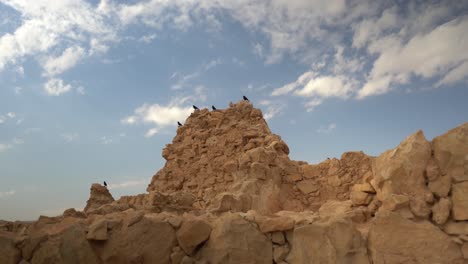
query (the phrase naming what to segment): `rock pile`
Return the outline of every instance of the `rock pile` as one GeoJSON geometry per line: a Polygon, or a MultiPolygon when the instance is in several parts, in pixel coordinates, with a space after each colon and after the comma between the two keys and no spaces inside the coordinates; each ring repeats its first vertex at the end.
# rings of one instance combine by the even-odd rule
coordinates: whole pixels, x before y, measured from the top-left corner
{"type": "Polygon", "coordinates": [[[290,160],[288,147],[279,136],[272,134],[260,112],[247,101],[241,101],[224,110],[209,111],[205,109],[194,112],[178,130],[173,142],[164,148],[163,156],[167,161],[164,167],[154,175],[145,195],[125,196],[116,201],[104,186],[94,183],[84,213],[70,208],[58,217],[41,217],[33,223],[0,222],[0,263],[169,263],[173,264],[260,263],[365,263],[385,264],[402,263],[468,263],[468,122],[430,141],[426,140],[421,130],[409,136],[395,148],[373,158],[361,152],[347,152],[339,159],[328,159],[319,164],[309,164],[290,160]]]}

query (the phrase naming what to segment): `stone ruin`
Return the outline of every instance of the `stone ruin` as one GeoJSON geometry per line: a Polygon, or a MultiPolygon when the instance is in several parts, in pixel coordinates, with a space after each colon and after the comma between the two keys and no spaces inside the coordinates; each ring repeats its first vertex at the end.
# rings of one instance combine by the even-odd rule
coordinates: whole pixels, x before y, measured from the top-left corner
{"type": "Polygon", "coordinates": [[[166,161],[165,166],[154,175],[145,194],[125,196],[115,201],[108,189],[98,184],[92,184],[90,197],[83,212],[69,209],[57,217],[41,217],[33,223],[0,221],[0,263],[10,264],[67,263],[169,263],[174,264],[233,263],[357,263],[393,264],[400,263],[468,263],[468,122],[430,141],[419,131],[406,138],[395,148],[373,158],[361,152],[346,152],[338,159],[328,159],[318,164],[290,160],[288,147],[281,137],[272,133],[262,116],[262,112],[247,101],[241,101],[222,110],[210,111],[206,109],[195,111],[177,131],[172,143],[163,148],[162,155],[166,161]]]}

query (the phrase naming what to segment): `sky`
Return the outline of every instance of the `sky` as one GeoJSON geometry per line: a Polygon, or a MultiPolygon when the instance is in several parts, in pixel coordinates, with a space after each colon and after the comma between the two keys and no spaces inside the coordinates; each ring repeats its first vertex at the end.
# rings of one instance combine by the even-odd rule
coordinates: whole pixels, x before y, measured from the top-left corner
{"type": "Polygon", "coordinates": [[[271,129],[289,145],[292,159],[317,163],[329,157],[340,157],[344,151],[360,151],[375,156],[397,145],[408,135],[422,128],[428,140],[468,121],[468,1],[280,0],[149,0],[142,1],[81,0],[0,0],[0,220],[34,220],[40,215],[56,215],[71,207],[80,209],[85,206],[91,183],[107,181],[114,197],[144,193],[152,175],[163,166],[162,149],[175,135],[177,120],[183,123],[192,110],[191,106],[226,108],[246,95],[256,107],[261,109],[271,129]]]}

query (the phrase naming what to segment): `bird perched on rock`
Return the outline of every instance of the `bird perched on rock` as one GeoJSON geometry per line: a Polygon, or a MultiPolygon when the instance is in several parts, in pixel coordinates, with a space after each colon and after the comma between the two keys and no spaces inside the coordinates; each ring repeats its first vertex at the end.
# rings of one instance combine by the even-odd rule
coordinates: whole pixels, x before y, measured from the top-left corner
{"type": "Polygon", "coordinates": [[[182,125],[179,121],[178,121],[177,123],[180,128],[182,125]]]}
{"type": "Polygon", "coordinates": [[[245,101],[249,101],[249,99],[245,96],[243,96],[243,98],[245,101]]]}
{"type": "Polygon", "coordinates": [[[193,105],[194,110],[199,110],[199,108],[197,106],[193,105]]]}
{"type": "Polygon", "coordinates": [[[217,110],[215,106],[212,105],[212,110],[215,111],[217,110]]]}
{"type": "Polygon", "coordinates": [[[105,180],[103,183],[106,188],[107,186],[107,184],[105,180]]]}

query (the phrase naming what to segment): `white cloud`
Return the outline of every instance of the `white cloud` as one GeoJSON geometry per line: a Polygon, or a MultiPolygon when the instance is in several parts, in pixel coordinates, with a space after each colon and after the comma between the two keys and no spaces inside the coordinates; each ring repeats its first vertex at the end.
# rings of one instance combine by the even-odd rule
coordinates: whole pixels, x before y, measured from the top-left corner
{"type": "Polygon", "coordinates": [[[8,191],[0,192],[0,198],[3,198],[12,196],[16,194],[16,191],[15,190],[12,190],[8,191]]]}
{"type": "Polygon", "coordinates": [[[10,144],[6,144],[0,143],[0,153],[5,152],[8,150],[12,149],[13,146],[10,144]]]}
{"type": "Polygon", "coordinates": [[[75,141],[79,138],[79,134],[77,133],[64,133],[60,135],[67,143],[70,143],[75,141]]]}
{"type": "Polygon", "coordinates": [[[159,132],[157,128],[153,128],[149,129],[145,134],[146,139],[147,138],[151,138],[152,137],[159,132]]]}
{"type": "Polygon", "coordinates": [[[47,94],[51,96],[58,96],[68,92],[72,90],[72,86],[70,84],[66,84],[60,79],[59,79],[54,78],[47,81],[44,86],[44,89],[47,94]]]}
{"type": "Polygon", "coordinates": [[[465,79],[468,75],[468,68],[464,65],[468,60],[468,52],[465,51],[468,44],[468,35],[464,33],[468,32],[468,15],[448,22],[437,27],[428,33],[415,35],[405,44],[398,45],[394,40],[391,48],[373,49],[380,55],[375,61],[369,77],[366,83],[359,92],[359,98],[363,98],[371,95],[381,94],[390,91],[392,84],[404,84],[409,82],[411,76],[426,78],[441,77],[439,84],[449,83],[465,79]]]}
{"type": "Polygon", "coordinates": [[[317,133],[324,134],[328,134],[332,132],[332,131],[336,129],[336,124],[334,123],[330,123],[330,124],[326,126],[322,126],[318,129],[316,131],[317,133]]]}
{"type": "Polygon", "coordinates": [[[8,118],[9,117],[11,119],[17,118],[16,117],[16,113],[12,112],[9,112],[6,114],[8,118]]]}
{"type": "Polygon", "coordinates": [[[18,86],[16,87],[14,87],[14,92],[16,95],[20,95],[22,92],[23,88],[18,86]]]}
{"type": "Polygon", "coordinates": [[[77,64],[80,59],[82,59],[85,54],[85,50],[79,46],[73,46],[65,49],[61,55],[57,57],[50,57],[44,62],[43,66],[45,73],[45,75],[50,76],[54,76],[60,74],[73,67],[77,64]]]}
{"type": "Polygon", "coordinates": [[[107,145],[113,143],[114,141],[113,139],[105,136],[101,137],[100,140],[101,144],[107,145]]]}
{"type": "Polygon", "coordinates": [[[23,139],[19,138],[14,137],[16,138],[13,139],[13,143],[17,145],[25,144],[24,143],[25,141],[23,139]]]}
{"type": "Polygon", "coordinates": [[[177,79],[176,83],[171,86],[172,91],[173,90],[180,90],[185,88],[195,86],[190,82],[193,80],[199,77],[203,74],[211,69],[223,64],[223,61],[219,58],[210,61],[199,66],[198,67],[194,72],[184,75],[183,75],[178,72],[173,73],[170,78],[171,79],[177,79]]]}
{"type": "Polygon", "coordinates": [[[274,96],[278,96],[288,94],[292,94],[296,96],[307,98],[313,98],[305,104],[308,111],[312,111],[314,107],[315,107],[322,103],[324,99],[334,97],[344,99],[350,98],[356,92],[356,81],[343,75],[331,76],[320,76],[311,71],[303,74],[295,81],[274,90],[271,95],[274,96]]]}
{"type": "Polygon", "coordinates": [[[177,125],[177,121],[184,120],[193,110],[191,106],[183,107],[177,105],[171,104],[165,106],[157,104],[143,104],[134,111],[134,115],[126,117],[121,121],[125,124],[131,124],[140,123],[153,124],[158,127],[173,126],[177,125]]]}
{"type": "Polygon", "coordinates": [[[108,189],[112,190],[113,189],[121,189],[134,187],[145,186],[148,184],[150,179],[133,179],[131,180],[127,180],[122,182],[114,183],[108,183],[108,189]]]}
{"type": "Polygon", "coordinates": [[[85,88],[82,86],[80,86],[76,88],[76,92],[80,95],[85,95],[86,93],[85,88]]]}
{"type": "Polygon", "coordinates": [[[155,38],[156,40],[157,35],[155,34],[148,34],[143,36],[138,39],[139,42],[143,42],[148,44],[152,42],[155,38]]]}
{"type": "Polygon", "coordinates": [[[270,120],[272,119],[283,112],[283,110],[285,107],[284,103],[282,103],[278,101],[264,100],[260,100],[259,102],[259,106],[260,104],[264,110],[264,112],[263,116],[266,120],[270,120]]]}

